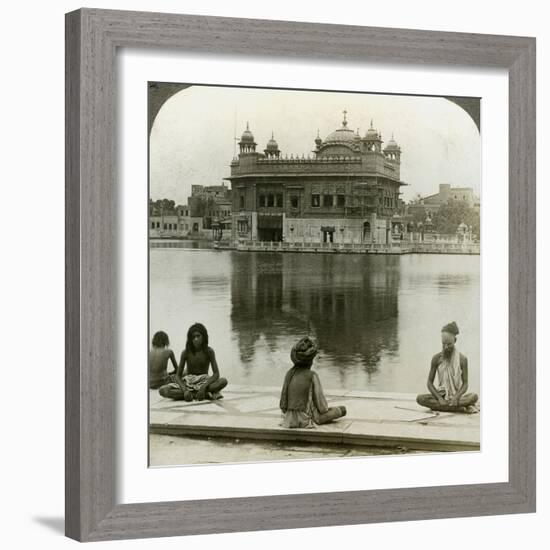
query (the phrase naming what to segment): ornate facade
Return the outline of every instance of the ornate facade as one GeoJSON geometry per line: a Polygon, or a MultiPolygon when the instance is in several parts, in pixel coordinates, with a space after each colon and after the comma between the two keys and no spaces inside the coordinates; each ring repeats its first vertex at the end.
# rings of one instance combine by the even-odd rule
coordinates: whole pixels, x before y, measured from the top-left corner
{"type": "Polygon", "coordinates": [[[381,134],[371,126],[364,136],[348,128],[345,110],[342,126],[323,139],[317,134],[313,154],[307,156],[282,155],[273,134],[262,153],[256,150],[257,145],[248,124],[239,142],[240,153],[231,162],[231,176],[227,178],[232,183],[232,241],[282,241],[368,243],[387,243],[391,239],[392,221],[396,220],[401,207],[400,188],[404,184],[400,178],[401,149],[392,137],[384,149],[381,134]]]}

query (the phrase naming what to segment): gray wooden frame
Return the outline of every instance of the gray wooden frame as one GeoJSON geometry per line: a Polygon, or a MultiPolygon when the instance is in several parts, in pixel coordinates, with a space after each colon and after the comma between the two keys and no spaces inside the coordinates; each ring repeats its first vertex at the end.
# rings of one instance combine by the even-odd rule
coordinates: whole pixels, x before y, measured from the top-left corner
{"type": "Polygon", "coordinates": [[[66,493],[66,536],[84,541],[323,526],[467,516],[535,512],[535,38],[379,28],[135,12],[83,9],[66,15],[66,493]],[[272,57],[388,62],[506,68],[509,72],[509,445],[509,482],[454,486],[134,504],[117,504],[114,498],[115,476],[115,378],[117,357],[116,308],[116,278],[117,253],[115,242],[117,195],[115,156],[115,56],[119,47],[170,48],[216,55],[239,54],[272,57]]]}

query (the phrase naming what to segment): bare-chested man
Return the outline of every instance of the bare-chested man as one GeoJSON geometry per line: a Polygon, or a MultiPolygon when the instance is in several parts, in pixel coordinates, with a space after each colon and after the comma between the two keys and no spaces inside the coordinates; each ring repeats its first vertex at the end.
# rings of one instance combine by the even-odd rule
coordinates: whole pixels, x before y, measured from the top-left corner
{"type": "Polygon", "coordinates": [[[468,386],[468,359],[456,349],[456,342],[459,329],[455,322],[451,322],[443,327],[441,333],[442,351],[433,356],[427,383],[429,394],[422,394],[417,396],[417,403],[436,411],[457,412],[466,412],[468,407],[473,405],[479,400],[476,393],[466,393],[468,386]],[[438,387],[436,388],[434,383],[436,372],[438,376],[438,387]]]}
{"type": "Polygon", "coordinates": [[[154,334],[152,341],[152,347],[149,352],[149,389],[157,389],[171,382],[178,366],[173,352],[169,347],[169,339],[167,334],[163,331],[159,331],[154,334]],[[168,373],[167,369],[169,359],[175,369],[172,373],[168,373]]]}
{"type": "Polygon", "coordinates": [[[220,377],[214,350],[208,346],[208,334],[204,325],[197,323],[188,328],[186,348],[182,352],[179,365],[175,377],[175,381],[160,388],[159,392],[162,396],[178,400],[183,399],[187,401],[210,399],[217,399],[221,397],[220,392],[228,383],[226,379],[220,377]],[[212,366],[212,376],[207,374],[212,366]]]}

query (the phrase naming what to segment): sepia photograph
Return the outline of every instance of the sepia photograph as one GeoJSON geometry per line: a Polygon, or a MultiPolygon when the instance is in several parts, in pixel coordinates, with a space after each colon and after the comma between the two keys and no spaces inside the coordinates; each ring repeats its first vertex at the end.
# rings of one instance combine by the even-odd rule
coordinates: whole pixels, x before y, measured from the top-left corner
{"type": "Polygon", "coordinates": [[[148,234],[149,325],[148,359],[149,467],[362,457],[369,456],[480,451],[481,380],[480,221],[481,193],[480,98],[403,95],[362,92],[255,88],[148,82],[149,173],[148,234]]]}

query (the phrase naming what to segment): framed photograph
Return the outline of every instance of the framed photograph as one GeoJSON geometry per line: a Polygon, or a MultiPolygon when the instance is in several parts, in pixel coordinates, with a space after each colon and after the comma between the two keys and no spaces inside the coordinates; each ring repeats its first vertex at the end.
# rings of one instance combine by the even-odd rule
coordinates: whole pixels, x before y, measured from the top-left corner
{"type": "Polygon", "coordinates": [[[535,508],[535,40],[528,38],[84,9],[67,15],[66,310],[66,535],[87,541],[529,512],[535,508]]]}

